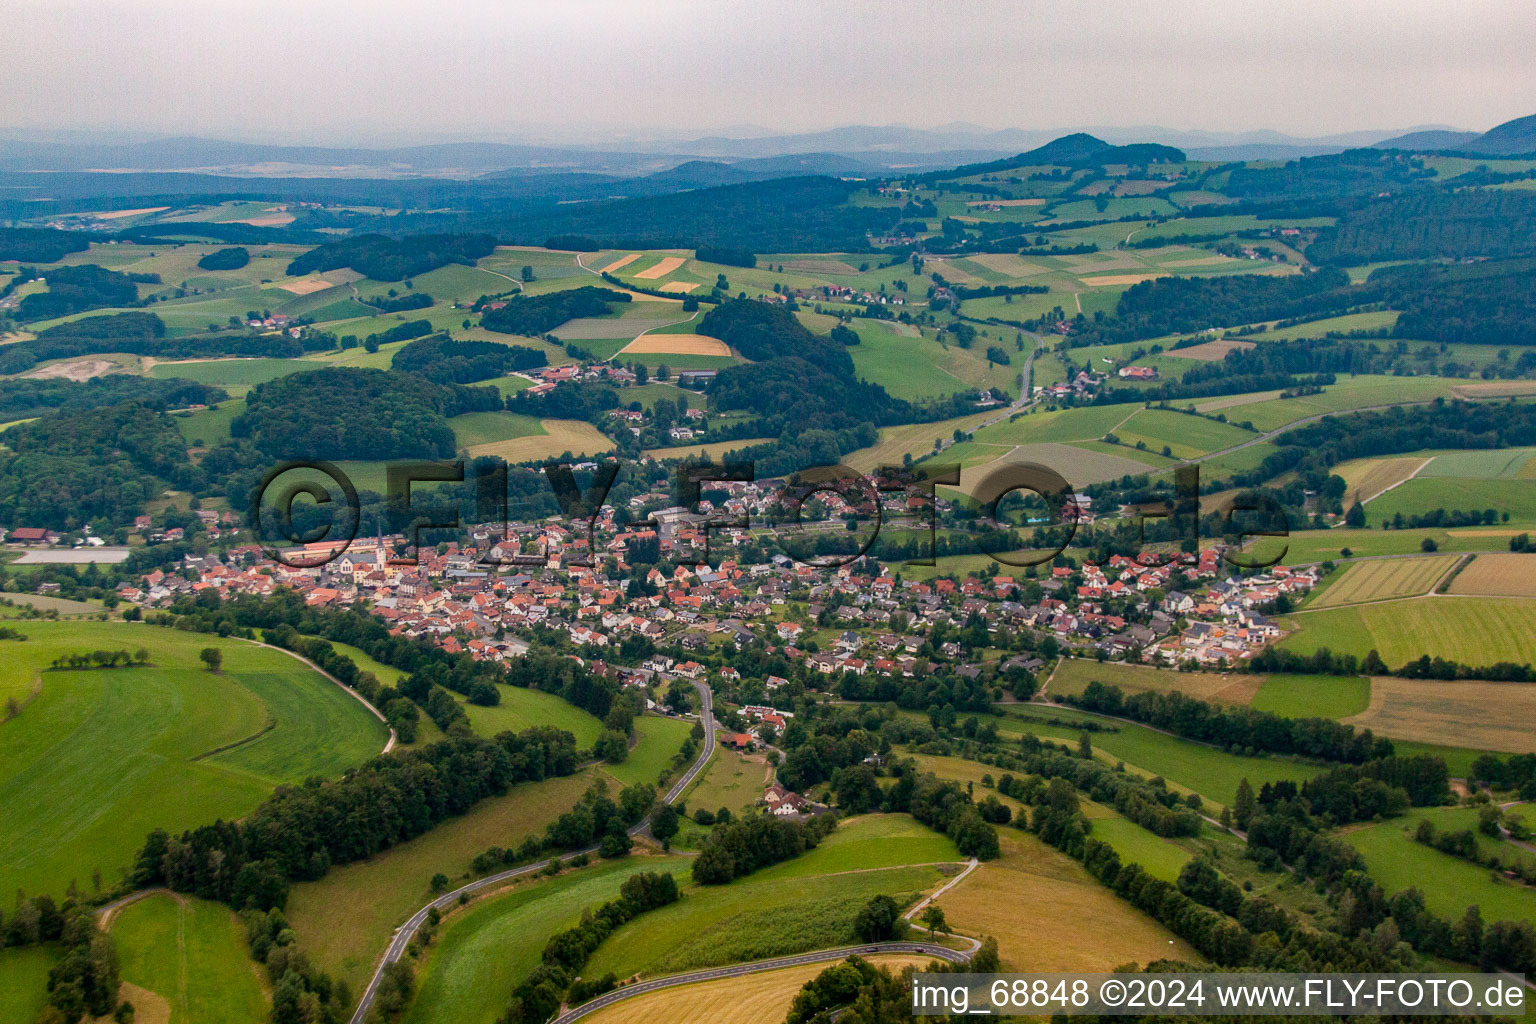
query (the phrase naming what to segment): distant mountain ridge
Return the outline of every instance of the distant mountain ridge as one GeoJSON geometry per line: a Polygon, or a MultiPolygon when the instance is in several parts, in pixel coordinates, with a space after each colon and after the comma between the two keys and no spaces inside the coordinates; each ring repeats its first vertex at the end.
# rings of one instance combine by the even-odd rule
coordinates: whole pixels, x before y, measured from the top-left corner
{"type": "Polygon", "coordinates": [[[1513,156],[1536,153],[1536,115],[1530,115],[1505,122],[1483,133],[1446,131],[1431,131],[1415,132],[1376,143],[1374,148],[1427,151],[1455,151],[1483,155],[1513,156]]]}
{"type": "Polygon", "coordinates": [[[1085,133],[1074,133],[1054,140],[1034,149],[1004,159],[960,166],[951,171],[937,172],[929,176],[935,178],[951,178],[994,173],[1026,167],[1061,165],[1072,167],[1103,166],[1109,164],[1128,164],[1135,165],[1182,162],[1187,158],[1181,149],[1154,143],[1135,143],[1117,146],[1085,133]]]}

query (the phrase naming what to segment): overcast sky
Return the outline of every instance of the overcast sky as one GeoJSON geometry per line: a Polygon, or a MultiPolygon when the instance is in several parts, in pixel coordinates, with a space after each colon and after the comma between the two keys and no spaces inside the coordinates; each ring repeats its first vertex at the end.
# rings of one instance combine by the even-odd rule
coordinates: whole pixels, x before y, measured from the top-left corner
{"type": "Polygon", "coordinates": [[[1536,20],[1528,0],[825,0],[141,0],[4,0],[5,59],[0,62],[0,127],[141,129],[233,137],[301,138],[415,136],[610,133],[688,136],[721,129],[807,130],[854,123],[929,126],[965,121],[992,127],[1049,128],[1113,124],[1220,130],[1268,128],[1305,135],[1439,123],[1477,130],[1536,110],[1536,20]]]}

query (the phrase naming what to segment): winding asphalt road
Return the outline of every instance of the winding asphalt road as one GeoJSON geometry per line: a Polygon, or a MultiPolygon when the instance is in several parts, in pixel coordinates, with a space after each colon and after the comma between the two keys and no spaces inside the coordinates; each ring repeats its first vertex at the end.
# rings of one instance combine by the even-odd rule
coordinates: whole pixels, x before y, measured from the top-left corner
{"type": "MultiPolygon", "coordinates": [[[[469,883],[434,900],[421,908],[397,930],[368,984],[349,1024],[362,1024],[375,999],[386,968],[403,956],[411,940],[426,921],[433,907],[443,914],[458,904],[459,899],[523,876],[543,870],[553,858],[547,859],[485,877],[469,883]]],[[[668,791],[662,799],[669,804],[675,802],[686,788],[705,768],[715,749],[714,724],[712,713],[712,693],[704,683],[695,682],[701,701],[700,721],[704,728],[705,740],[701,753],[689,769],[668,791]]],[[[629,830],[631,836],[648,836],[650,820],[648,816],[629,830]]],[[[597,846],[591,846],[572,853],[568,856],[597,853],[597,846]]]]}

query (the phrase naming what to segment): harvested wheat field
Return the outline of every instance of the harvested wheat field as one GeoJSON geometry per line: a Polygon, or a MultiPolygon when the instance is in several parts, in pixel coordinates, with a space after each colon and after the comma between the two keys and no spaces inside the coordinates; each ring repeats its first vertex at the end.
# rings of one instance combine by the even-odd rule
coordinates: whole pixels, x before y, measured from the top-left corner
{"type": "Polygon", "coordinates": [[[995,272],[1016,278],[1025,277],[1047,272],[1047,268],[1028,262],[1016,254],[978,254],[968,257],[970,261],[995,272]]]}
{"type": "Polygon", "coordinates": [[[601,269],[603,273],[612,273],[622,268],[639,259],[641,254],[633,253],[621,257],[601,269]]]}
{"type": "Polygon", "coordinates": [[[1335,473],[1346,481],[1347,488],[1344,500],[1346,509],[1356,501],[1366,501],[1411,478],[1421,470],[1431,460],[1417,457],[1351,460],[1335,468],[1335,473]]]}
{"type": "Polygon", "coordinates": [[[662,354],[730,356],[731,352],[728,346],[722,341],[702,335],[686,335],[648,334],[636,338],[621,350],[619,354],[662,354]]]}
{"type": "Polygon", "coordinates": [[[1196,267],[1221,265],[1236,261],[1231,257],[1217,255],[1204,257],[1184,259],[1173,261],[1167,261],[1160,264],[1162,267],[1171,268],[1196,267]]]}
{"type": "Polygon", "coordinates": [[[1320,591],[1307,605],[1308,610],[1419,596],[1428,593],[1458,558],[1454,555],[1439,556],[1398,558],[1354,563],[1344,570],[1342,576],[1320,591]]]}
{"type": "Polygon", "coordinates": [[[22,375],[25,379],[66,379],[71,381],[80,382],[125,369],[121,365],[110,360],[100,359],[87,359],[67,362],[58,362],[35,368],[22,375]]]}
{"type": "Polygon", "coordinates": [[[671,273],[684,265],[686,257],[664,257],[655,265],[633,275],[636,280],[653,280],[661,278],[671,273]]]}
{"type": "Polygon", "coordinates": [[[331,282],[317,278],[305,278],[281,283],[277,287],[298,295],[308,295],[334,286],[331,282]]]}
{"type": "Polygon", "coordinates": [[[1123,274],[1078,278],[1082,283],[1094,287],[1119,286],[1130,286],[1169,275],[1158,273],[1140,273],[1138,274],[1123,274]]]}
{"type": "Polygon", "coordinates": [[[1014,199],[996,199],[972,201],[967,203],[968,207],[994,206],[999,207],[1024,207],[1041,206],[1046,203],[1046,198],[1016,198],[1014,199]]]}
{"type": "Polygon", "coordinates": [[[264,227],[274,227],[285,226],[291,223],[296,219],[293,214],[283,211],[275,211],[253,217],[232,221],[230,223],[241,223],[253,226],[264,227]]]}
{"type": "Polygon", "coordinates": [[[678,282],[669,282],[660,286],[660,291],[670,293],[686,293],[691,292],[701,286],[695,283],[676,281],[678,282]]]}
{"type": "Polygon", "coordinates": [[[1536,394],[1536,381],[1511,381],[1474,383],[1455,386],[1451,389],[1454,396],[1464,398],[1482,398],[1516,396],[1536,394]]]}
{"type": "Polygon", "coordinates": [[[1450,593],[1460,595],[1521,597],[1536,597],[1536,554],[1522,553],[1476,555],[1472,562],[1460,572],[1450,586],[1450,593]]]}
{"type": "Polygon", "coordinates": [[[1370,707],[1363,713],[1340,721],[1396,739],[1510,753],[1536,753],[1536,731],[1529,725],[1536,716],[1536,688],[1526,683],[1424,680],[1372,676],[1370,707]]]}
{"type": "Polygon", "coordinates": [[[1004,967],[1022,971],[1108,971],[1130,960],[1142,964],[1164,957],[1200,963],[1199,953],[1096,881],[1080,864],[1032,836],[1004,828],[1000,830],[1001,858],[984,863],[937,901],[951,927],[964,934],[996,936],[1004,967]]]}
{"type": "Polygon", "coordinates": [[[159,206],[157,207],[129,209],[94,213],[89,215],[101,220],[113,220],[160,212],[167,210],[168,206],[159,206]]]}
{"type": "MultiPolygon", "coordinates": [[[[652,1024],[659,1021],[668,1024],[759,1024],[784,1018],[801,986],[838,961],[828,961],[735,978],[729,978],[666,989],[625,1000],[600,1010],[584,1019],[594,1024],[652,1024]]],[[[923,966],[932,959],[908,956],[875,956],[866,959],[895,972],[908,965],[923,966]]]]}
{"type": "Polygon", "coordinates": [[[541,435],[532,435],[469,446],[466,451],[471,458],[488,455],[498,457],[510,463],[516,463],[557,457],[567,452],[573,455],[595,455],[612,450],[615,446],[615,442],[586,421],[550,419],[539,421],[545,432],[541,435]]]}
{"type": "Polygon", "coordinates": [[[1229,351],[1250,349],[1255,347],[1255,343],[1224,338],[1210,341],[1197,345],[1184,348],[1167,350],[1162,354],[1178,358],[1205,361],[1220,361],[1229,351]]]}
{"type": "Polygon", "coordinates": [[[859,272],[856,267],[842,261],[826,259],[819,260],[793,260],[784,262],[780,265],[787,271],[797,273],[814,274],[853,275],[859,272]]]}

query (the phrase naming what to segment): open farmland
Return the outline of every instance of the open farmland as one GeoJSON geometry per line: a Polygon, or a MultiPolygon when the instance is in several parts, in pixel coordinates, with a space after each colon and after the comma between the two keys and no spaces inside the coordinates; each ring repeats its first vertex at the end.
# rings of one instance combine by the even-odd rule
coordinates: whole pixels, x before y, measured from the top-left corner
{"type": "Polygon", "coordinates": [[[1000,956],[1006,968],[1022,971],[1106,971],[1129,961],[1144,963],[1169,956],[1197,964],[1199,955],[1171,933],[1099,884],[1080,864],[1031,835],[1005,829],[1000,834],[1003,856],[980,867],[937,901],[952,928],[969,935],[992,935],[998,939],[1000,956]]]}
{"type": "Polygon", "coordinates": [[[1477,555],[1456,577],[1449,588],[1450,594],[1479,596],[1536,598],[1536,554],[1523,553],[1477,555]]]}
{"type": "Polygon", "coordinates": [[[681,798],[692,810],[705,809],[713,811],[725,806],[734,813],[739,813],[753,806],[762,796],[767,783],[768,764],[762,756],[749,756],[722,746],[717,746],[716,752],[706,769],[681,798]]]}
{"type": "Polygon", "coordinates": [[[1416,558],[1411,557],[1357,562],[1344,569],[1339,577],[1329,581],[1305,606],[1311,610],[1416,596],[1428,593],[1458,559],[1453,555],[1416,558]]]}
{"type": "Polygon", "coordinates": [[[590,749],[602,733],[603,723],[594,716],[555,695],[525,687],[502,685],[496,687],[501,698],[499,705],[487,707],[465,702],[463,706],[477,735],[491,737],[502,731],[520,732],[534,727],[552,727],[573,733],[579,748],[590,749]]]}
{"type": "Polygon", "coordinates": [[[1501,661],[1523,663],[1531,661],[1530,637],[1536,634],[1536,600],[1488,600],[1471,597],[1435,596],[1299,612],[1291,616],[1298,630],[1281,641],[1282,646],[1298,653],[1309,653],[1321,647],[1363,658],[1374,647],[1390,668],[1423,656],[1440,657],[1472,665],[1488,665],[1501,661]]]}
{"type": "MultiPolygon", "coordinates": [[[[960,490],[974,494],[978,486],[991,475],[1007,466],[1028,463],[1043,465],[1057,472],[1074,487],[1148,473],[1149,465],[1115,453],[1099,451],[1064,443],[1044,442],[1020,445],[993,461],[963,468],[961,477],[960,490]]],[[[946,462],[945,454],[941,453],[933,459],[937,465],[946,462]]]]}
{"type": "Polygon", "coordinates": [[[404,1017],[405,1024],[493,1024],[506,1010],[513,988],[537,966],[548,937],[581,921],[582,913],[616,897],[623,880],[636,872],[686,868],[683,858],[636,857],[614,862],[603,862],[548,880],[537,878],[518,882],[504,894],[480,899],[444,920],[441,937],[428,956],[419,980],[418,994],[404,1017]]]}
{"type": "Polygon", "coordinates": [[[1346,481],[1346,492],[1343,500],[1346,509],[1356,501],[1367,502],[1421,472],[1430,463],[1429,459],[1410,456],[1354,460],[1336,467],[1334,472],[1346,481]]]}
{"type": "Polygon", "coordinates": [[[605,764],[603,770],[622,786],[641,784],[655,785],[660,774],[667,768],[686,740],[695,723],[681,719],[644,715],[634,720],[634,729],[639,738],[625,761],[619,764],[605,764]]]}
{"type": "Polygon", "coordinates": [[[1368,709],[1345,720],[1351,724],[1371,729],[1378,734],[1413,741],[1438,744],[1453,743],[1458,746],[1512,753],[1536,753],[1536,731],[1529,726],[1536,716],[1536,687],[1523,683],[1500,683],[1463,680],[1451,681],[1375,677],[1372,681],[1368,709]]]}
{"type": "Polygon", "coordinates": [[[463,816],[446,821],[424,835],[381,852],[365,861],[334,867],[321,880],[293,885],[285,914],[316,963],[359,991],[393,931],[431,897],[429,882],[440,871],[453,879],[468,880],[471,861],[491,846],[515,845],[529,834],[542,833],[547,824],[572,807],[593,781],[594,773],[587,770],[576,775],[514,786],[507,795],[483,800],[463,816]]]}
{"type": "Polygon", "coordinates": [[[1478,906],[1485,921],[1508,920],[1536,920],[1536,891],[1492,875],[1491,871],[1414,841],[1413,835],[1421,816],[1438,823],[1449,817],[1461,829],[1468,825],[1450,809],[1417,810],[1410,815],[1349,831],[1342,838],[1362,854],[1371,874],[1389,897],[1412,886],[1423,894],[1427,908],[1439,917],[1453,921],[1460,920],[1469,906],[1478,906]]]}
{"type": "Polygon", "coordinates": [[[1051,675],[1048,692],[1051,697],[1080,695],[1091,681],[1118,687],[1127,694],[1147,691],[1163,693],[1179,692],[1194,698],[1238,704],[1247,704],[1264,682],[1264,676],[1207,672],[1179,672],[1147,666],[1069,658],[1063,660],[1051,675]]]}
{"type": "Polygon", "coordinates": [[[25,642],[9,642],[0,695],[17,698],[21,712],[0,726],[0,803],[13,811],[9,827],[0,831],[0,879],[7,887],[60,894],[72,879],[84,887],[97,869],[113,884],[153,828],[177,830],[248,813],[279,783],[300,781],[312,775],[333,776],[380,753],[387,728],[353,697],[286,654],[235,640],[123,623],[28,622],[25,642]],[[150,653],[147,667],[45,672],[55,656],[99,649],[133,651],[142,646],[150,653]],[[216,676],[203,667],[197,652],[208,645],[223,651],[223,670],[216,676]]]}
{"type": "MultiPolygon", "coordinates": [[[[130,904],[114,914],[110,933],[120,959],[122,981],[163,1001],[169,1009],[169,1024],[260,1024],[269,1018],[260,968],[251,961],[242,924],[227,906],[175,894],[155,893],[130,904]]],[[[145,1000],[143,1019],[149,1019],[156,999],[145,1000]]]]}
{"type": "Polygon", "coordinates": [[[513,464],[557,457],[567,452],[573,455],[597,455],[615,448],[613,440],[585,421],[575,420],[541,419],[537,422],[542,432],[468,446],[465,451],[470,457],[495,456],[513,464]]]}
{"type": "MultiPolygon", "coordinates": [[[[831,966],[831,961],[666,989],[634,997],[603,1008],[584,1019],[593,1024],[654,1024],[660,1020],[670,1024],[756,1024],[783,1019],[803,985],[831,966]]],[[[865,958],[871,963],[896,973],[906,966],[922,967],[931,961],[926,958],[896,955],[879,955],[865,958]]]]}
{"type": "Polygon", "coordinates": [[[728,357],[732,355],[730,348],[723,342],[717,339],[694,334],[649,334],[635,338],[619,354],[670,354],[715,356],[728,357]]]}

